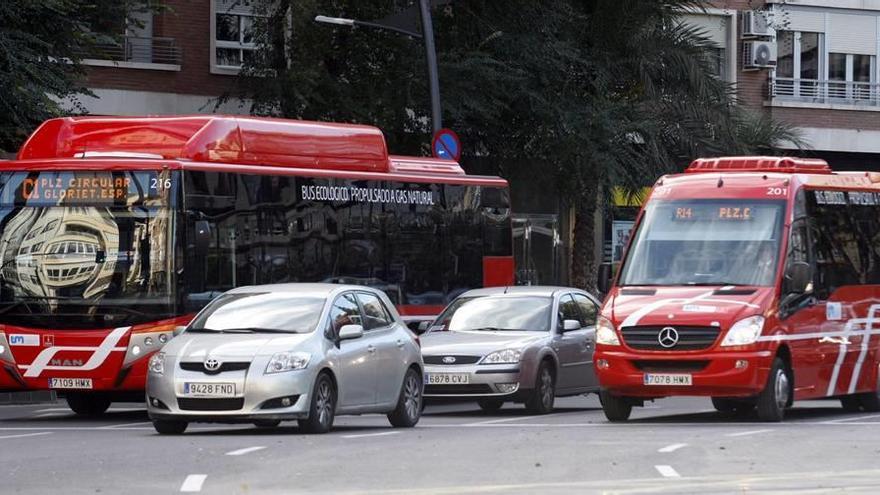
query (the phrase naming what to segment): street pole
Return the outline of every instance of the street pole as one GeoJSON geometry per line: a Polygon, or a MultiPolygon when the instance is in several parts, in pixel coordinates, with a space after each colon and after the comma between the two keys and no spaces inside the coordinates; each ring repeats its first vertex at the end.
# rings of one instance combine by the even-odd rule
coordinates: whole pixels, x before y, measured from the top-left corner
{"type": "Polygon", "coordinates": [[[419,0],[423,32],[423,37],[426,53],[426,58],[430,91],[433,130],[434,134],[442,128],[442,118],[439,85],[439,78],[431,12],[430,0],[419,0]]]}

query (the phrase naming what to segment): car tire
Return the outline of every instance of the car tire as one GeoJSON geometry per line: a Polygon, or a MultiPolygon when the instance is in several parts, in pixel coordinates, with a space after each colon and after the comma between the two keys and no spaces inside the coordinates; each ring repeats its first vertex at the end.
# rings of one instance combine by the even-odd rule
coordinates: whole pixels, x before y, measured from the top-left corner
{"type": "Polygon", "coordinates": [[[620,422],[627,421],[631,415],[633,404],[625,397],[621,397],[610,394],[607,390],[602,390],[600,393],[600,402],[602,405],[603,411],[607,419],[612,422],[620,422]]]}
{"type": "Polygon", "coordinates": [[[504,400],[495,398],[485,398],[477,400],[478,405],[483,411],[488,412],[496,412],[502,408],[504,404],[504,400]]]}
{"type": "Polygon", "coordinates": [[[71,410],[76,414],[80,416],[93,417],[99,416],[105,413],[112,403],[109,398],[94,394],[85,394],[75,393],[66,395],[66,400],[71,410]]]}
{"type": "Polygon", "coordinates": [[[308,418],[298,420],[299,429],[307,433],[314,434],[327,433],[332,427],[335,416],[336,400],[336,390],[332,379],[326,372],[322,372],[317,376],[311,395],[311,399],[308,418]]]}
{"type": "Polygon", "coordinates": [[[398,401],[395,409],[386,416],[392,426],[402,428],[409,428],[415,426],[418,422],[422,413],[424,400],[422,392],[423,390],[423,381],[419,372],[412,368],[409,368],[404,376],[398,401]]]}
{"type": "Polygon", "coordinates": [[[279,426],[282,420],[270,420],[266,419],[264,420],[257,420],[253,421],[254,425],[259,428],[275,428],[279,426]]]}
{"type": "Polygon", "coordinates": [[[184,421],[164,420],[154,420],[153,425],[155,429],[159,434],[166,435],[179,435],[185,432],[188,426],[188,423],[184,421]]]}
{"type": "Polygon", "coordinates": [[[759,420],[766,422],[779,422],[783,420],[792,390],[792,386],[788,371],[782,359],[776,358],[772,365],[766,386],[759,395],[757,401],[757,412],[759,420]]]}
{"type": "Polygon", "coordinates": [[[536,377],[534,389],[525,401],[525,406],[528,412],[538,415],[543,414],[547,414],[553,411],[555,400],[555,379],[549,362],[543,361],[539,367],[536,377]]]}

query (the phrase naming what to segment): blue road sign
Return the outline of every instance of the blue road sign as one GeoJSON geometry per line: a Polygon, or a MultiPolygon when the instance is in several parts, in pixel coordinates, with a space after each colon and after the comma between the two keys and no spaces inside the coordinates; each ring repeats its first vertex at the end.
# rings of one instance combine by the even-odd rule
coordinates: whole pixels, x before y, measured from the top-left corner
{"type": "Polygon", "coordinates": [[[458,161],[461,155],[461,146],[460,141],[456,133],[450,129],[443,128],[435,133],[432,143],[432,152],[434,157],[445,160],[458,161]]]}

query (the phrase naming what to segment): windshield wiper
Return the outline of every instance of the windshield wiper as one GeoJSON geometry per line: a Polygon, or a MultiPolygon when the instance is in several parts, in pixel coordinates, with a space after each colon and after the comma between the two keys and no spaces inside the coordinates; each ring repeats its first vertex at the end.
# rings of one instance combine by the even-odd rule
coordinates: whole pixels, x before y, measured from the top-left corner
{"type": "Polygon", "coordinates": [[[683,285],[692,286],[719,286],[723,287],[728,286],[741,286],[745,284],[726,282],[690,282],[683,285]]]}
{"type": "Polygon", "coordinates": [[[520,329],[503,328],[493,327],[481,327],[479,328],[475,328],[464,330],[467,331],[501,331],[499,332],[508,331],[523,331],[520,329]]]}
{"type": "Polygon", "coordinates": [[[187,333],[230,333],[242,334],[247,333],[255,333],[250,329],[244,328],[222,329],[200,328],[191,328],[186,330],[187,333]]]}

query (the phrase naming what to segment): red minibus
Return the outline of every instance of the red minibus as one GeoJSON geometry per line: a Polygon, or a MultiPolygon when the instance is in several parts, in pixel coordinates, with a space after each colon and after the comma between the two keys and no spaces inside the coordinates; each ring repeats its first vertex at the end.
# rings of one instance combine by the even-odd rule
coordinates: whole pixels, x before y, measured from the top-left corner
{"type": "Polygon", "coordinates": [[[324,281],[364,284],[385,290],[403,315],[430,317],[461,293],[475,287],[512,284],[514,276],[508,184],[498,177],[468,176],[456,162],[389,155],[382,131],[373,127],[260,118],[195,116],[160,118],[65,118],[46,121],[24,144],[15,160],[0,163],[0,391],[59,389],[77,414],[100,414],[115,400],[143,400],[147,361],[192,315],[218,294],[237,286],[271,283],[324,281]]]}
{"type": "Polygon", "coordinates": [[[758,157],[696,159],[683,174],[659,178],[640,214],[624,259],[603,306],[597,326],[596,370],[602,387],[601,399],[606,416],[613,421],[627,420],[633,408],[647,400],[670,396],[709,396],[717,410],[737,414],[756,412],[761,421],[780,421],[793,400],[829,398],[840,400],[846,410],[880,411],[878,387],[880,296],[880,174],[865,172],[833,172],[823,160],[758,157]]]}

